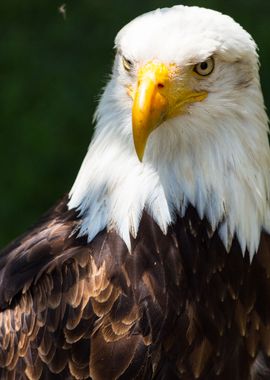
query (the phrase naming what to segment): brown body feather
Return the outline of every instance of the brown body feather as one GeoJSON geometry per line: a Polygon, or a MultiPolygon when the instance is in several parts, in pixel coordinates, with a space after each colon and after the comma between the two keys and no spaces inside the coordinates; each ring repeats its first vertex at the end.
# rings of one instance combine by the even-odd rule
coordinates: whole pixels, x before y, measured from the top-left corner
{"type": "Polygon", "coordinates": [[[226,252],[216,232],[210,233],[207,222],[200,219],[192,206],[188,209],[184,218],[178,219],[165,236],[147,213],[143,215],[138,236],[133,240],[131,254],[116,233],[103,231],[90,243],[74,234],[79,222],[75,212],[68,211],[65,199],[44,217],[41,223],[4,250],[0,256],[0,376],[1,380],[22,379],[36,379],[149,380],[185,380],[202,379],[239,380],[270,379],[269,363],[270,347],[270,238],[266,233],[262,233],[259,250],[250,264],[247,252],[243,258],[238,241],[234,239],[230,252],[226,252]]]}

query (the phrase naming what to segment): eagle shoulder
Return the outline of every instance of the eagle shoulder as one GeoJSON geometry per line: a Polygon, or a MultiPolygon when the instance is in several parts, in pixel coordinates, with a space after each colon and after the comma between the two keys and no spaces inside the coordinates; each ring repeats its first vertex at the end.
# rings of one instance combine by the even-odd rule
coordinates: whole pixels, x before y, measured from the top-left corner
{"type": "MultiPolygon", "coordinates": [[[[12,375],[27,379],[52,378],[58,375],[65,379],[80,378],[92,378],[96,380],[128,378],[149,378],[160,364],[160,352],[161,342],[168,333],[170,324],[174,323],[181,311],[181,302],[172,303],[170,294],[179,293],[182,270],[177,247],[174,240],[163,235],[151,218],[145,214],[138,238],[133,241],[132,255],[128,250],[125,244],[115,232],[102,231],[90,244],[85,238],[78,238],[75,233],[79,220],[75,212],[67,210],[65,199],[44,216],[39,224],[2,251],[0,258],[0,376],[4,379],[12,375]]],[[[171,371],[169,364],[166,373],[171,371]]]]}

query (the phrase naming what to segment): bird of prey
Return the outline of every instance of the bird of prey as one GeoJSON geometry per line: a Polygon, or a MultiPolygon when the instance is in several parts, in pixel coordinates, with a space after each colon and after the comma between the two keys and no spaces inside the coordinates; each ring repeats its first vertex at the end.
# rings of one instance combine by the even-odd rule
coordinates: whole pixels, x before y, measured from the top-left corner
{"type": "Polygon", "coordinates": [[[270,200],[270,152],[268,140],[268,125],[258,72],[258,57],[255,42],[245,30],[231,18],[218,12],[197,7],[176,6],[171,8],[159,9],[136,18],[120,31],[115,40],[116,54],[111,77],[101,97],[95,116],[95,133],[72,190],[31,229],[2,251],[0,257],[0,380],[76,379],[101,380],[270,380],[270,200]]]}

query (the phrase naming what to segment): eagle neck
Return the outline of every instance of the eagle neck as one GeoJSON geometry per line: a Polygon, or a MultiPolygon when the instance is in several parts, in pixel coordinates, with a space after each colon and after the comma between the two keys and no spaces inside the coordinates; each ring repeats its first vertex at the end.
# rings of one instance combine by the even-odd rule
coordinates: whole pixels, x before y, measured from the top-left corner
{"type": "Polygon", "coordinates": [[[233,115],[222,123],[217,119],[212,130],[201,120],[200,128],[184,118],[166,123],[150,136],[143,164],[139,162],[135,154],[132,139],[130,118],[128,113],[116,124],[114,120],[119,119],[119,113],[106,118],[99,116],[95,135],[70,194],[69,208],[78,209],[81,218],[80,235],[87,235],[89,242],[102,230],[116,230],[130,250],[130,235],[136,238],[143,212],[146,211],[156,222],[164,235],[179,216],[183,217],[189,205],[193,206],[201,219],[206,217],[214,233],[216,229],[225,247],[229,252],[233,238],[237,237],[243,253],[247,250],[252,258],[258,248],[262,229],[270,230],[269,195],[270,185],[269,181],[270,155],[267,137],[267,118],[263,111],[246,118],[243,114],[237,118],[233,115]]]}

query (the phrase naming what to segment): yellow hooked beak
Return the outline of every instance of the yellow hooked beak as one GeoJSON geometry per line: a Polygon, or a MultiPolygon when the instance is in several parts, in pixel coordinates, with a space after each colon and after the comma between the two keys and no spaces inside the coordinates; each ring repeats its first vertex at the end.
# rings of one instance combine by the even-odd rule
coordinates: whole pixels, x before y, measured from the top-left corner
{"type": "Polygon", "coordinates": [[[167,119],[184,113],[188,105],[197,101],[201,101],[207,97],[207,92],[195,92],[188,88],[188,81],[183,78],[179,78],[179,69],[174,65],[168,65],[158,62],[149,62],[139,70],[137,86],[134,96],[134,101],[132,111],[132,118],[133,136],[136,153],[140,161],[142,161],[148,137],[154,129],[155,129],[167,119]]]}

